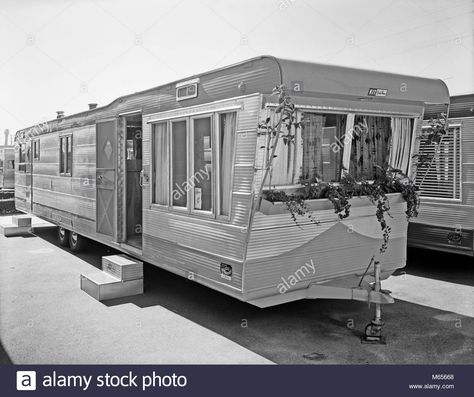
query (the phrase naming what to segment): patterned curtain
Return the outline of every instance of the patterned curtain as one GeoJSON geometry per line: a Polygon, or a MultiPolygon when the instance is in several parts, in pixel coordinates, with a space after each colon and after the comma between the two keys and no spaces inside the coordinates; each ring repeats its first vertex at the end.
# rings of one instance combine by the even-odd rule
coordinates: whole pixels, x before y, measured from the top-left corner
{"type": "Polygon", "coordinates": [[[351,157],[349,173],[356,178],[374,179],[377,173],[377,169],[376,165],[382,167],[386,164],[389,152],[391,133],[391,118],[387,117],[355,115],[351,151],[351,157]]]}

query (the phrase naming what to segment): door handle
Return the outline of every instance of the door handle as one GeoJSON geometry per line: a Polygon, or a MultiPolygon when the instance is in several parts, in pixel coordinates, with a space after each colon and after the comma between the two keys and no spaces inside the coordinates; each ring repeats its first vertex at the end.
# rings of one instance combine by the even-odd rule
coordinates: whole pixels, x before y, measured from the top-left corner
{"type": "Polygon", "coordinates": [[[142,169],[140,172],[140,176],[139,181],[140,186],[142,187],[148,184],[149,180],[149,178],[147,174],[146,175],[145,170],[142,169]]]}

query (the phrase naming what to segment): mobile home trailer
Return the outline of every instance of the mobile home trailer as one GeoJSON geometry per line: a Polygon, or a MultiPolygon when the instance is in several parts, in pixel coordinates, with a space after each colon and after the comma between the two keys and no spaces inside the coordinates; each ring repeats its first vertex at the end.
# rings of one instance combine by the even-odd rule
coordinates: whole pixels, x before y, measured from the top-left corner
{"type": "Polygon", "coordinates": [[[14,164],[14,160],[15,156],[14,147],[9,145],[0,146],[0,189],[14,189],[14,179],[15,175],[14,164]]]}
{"type": "MultiPolygon", "coordinates": [[[[119,98],[108,105],[50,121],[47,129],[32,135],[27,128],[18,132],[16,138],[20,146],[16,160],[16,205],[19,210],[34,214],[58,225],[60,242],[78,248],[84,236],[115,248],[125,253],[260,307],[264,307],[304,298],[341,298],[386,303],[394,301],[385,293],[359,288],[358,284],[372,256],[377,254],[381,241],[380,227],[375,217],[373,204],[365,198],[353,199],[350,217],[340,221],[328,199],[315,200],[310,203],[319,224],[302,220],[296,225],[283,205],[270,205],[260,198],[260,187],[265,176],[265,135],[259,134],[259,122],[275,115],[276,98],[271,93],[275,86],[286,85],[305,128],[296,132],[294,145],[280,145],[272,169],[272,183],[282,188],[297,186],[303,175],[316,168],[323,181],[338,182],[343,168],[369,172],[390,159],[392,166],[413,173],[411,156],[417,151],[416,133],[420,131],[426,103],[449,104],[449,95],[445,84],[438,80],[286,60],[265,56],[119,98]],[[368,139],[345,139],[358,122],[368,127],[368,139]],[[328,148],[336,139],[345,146],[337,153],[328,148]]],[[[396,269],[405,266],[407,226],[404,203],[398,193],[390,196],[392,233],[389,249],[380,257],[381,277],[386,278],[396,269]]]]}
{"type": "MultiPolygon", "coordinates": [[[[409,227],[408,242],[409,246],[425,248],[474,256],[474,94],[451,97],[448,119],[448,127],[445,134],[439,144],[431,143],[426,139],[422,139],[420,143],[420,152],[426,152],[431,158],[429,167],[421,168],[417,171],[416,180],[420,187],[422,199],[419,216],[411,222],[409,227]]],[[[443,110],[438,106],[428,106],[425,115],[425,127],[428,127],[430,118],[437,118],[443,110]]]]}

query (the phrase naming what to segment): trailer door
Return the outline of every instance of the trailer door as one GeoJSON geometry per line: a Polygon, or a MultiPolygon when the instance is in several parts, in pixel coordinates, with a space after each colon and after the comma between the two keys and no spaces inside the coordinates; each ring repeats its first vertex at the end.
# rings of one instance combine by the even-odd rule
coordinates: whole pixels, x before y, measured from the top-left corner
{"type": "Polygon", "coordinates": [[[116,225],[116,188],[115,183],[116,163],[116,151],[117,147],[116,140],[116,121],[97,122],[96,129],[96,154],[97,156],[96,163],[96,229],[97,233],[115,237],[116,225]]]}

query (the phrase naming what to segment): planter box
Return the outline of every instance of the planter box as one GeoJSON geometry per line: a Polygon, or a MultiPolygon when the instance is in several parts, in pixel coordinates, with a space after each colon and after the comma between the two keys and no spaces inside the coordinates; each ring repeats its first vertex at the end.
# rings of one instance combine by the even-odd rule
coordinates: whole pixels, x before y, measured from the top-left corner
{"type": "MultiPolygon", "coordinates": [[[[265,199],[262,199],[259,211],[265,215],[274,215],[288,212],[288,208],[285,202],[275,202],[273,203],[265,199]]],[[[306,200],[309,210],[314,212],[323,211],[334,210],[334,207],[332,203],[329,199],[322,199],[306,200]]],[[[351,208],[370,206],[374,205],[365,195],[360,197],[355,197],[350,200],[351,208]]],[[[400,203],[404,201],[400,193],[391,193],[387,195],[391,204],[400,203]]]]}

